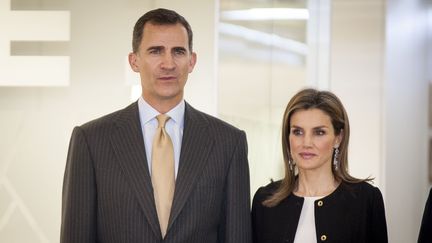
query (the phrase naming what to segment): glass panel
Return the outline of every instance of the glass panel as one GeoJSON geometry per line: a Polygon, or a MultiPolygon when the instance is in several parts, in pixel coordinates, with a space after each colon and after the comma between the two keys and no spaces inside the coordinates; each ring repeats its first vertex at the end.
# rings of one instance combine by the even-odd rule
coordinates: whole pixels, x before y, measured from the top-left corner
{"type": "Polygon", "coordinates": [[[221,118],[246,131],[249,145],[249,156],[251,176],[251,189],[252,195],[258,187],[268,183],[270,178],[278,179],[283,176],[283,168],[280,136],[282,116],[288,101],[293,94],[306,85],[306,58],[308,54],[307,33],[309,14],[307,0],[287,0],[283,1],[261,0],[242,1],[238,0],[220,0],[219,46],[219,63],[218,78],[219,86],[218,113],[221,118]]]}

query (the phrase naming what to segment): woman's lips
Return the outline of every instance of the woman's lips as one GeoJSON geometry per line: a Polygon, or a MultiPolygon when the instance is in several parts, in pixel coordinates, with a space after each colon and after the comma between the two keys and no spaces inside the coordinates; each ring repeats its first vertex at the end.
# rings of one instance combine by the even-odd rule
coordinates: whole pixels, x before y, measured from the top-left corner
{"type": "Polygon", "coordinates": [[[304,159],[310,159],[314,157],[315,155],[316,157],[316,154],[307,152],[303,152],[298,154],[304,159]]]}

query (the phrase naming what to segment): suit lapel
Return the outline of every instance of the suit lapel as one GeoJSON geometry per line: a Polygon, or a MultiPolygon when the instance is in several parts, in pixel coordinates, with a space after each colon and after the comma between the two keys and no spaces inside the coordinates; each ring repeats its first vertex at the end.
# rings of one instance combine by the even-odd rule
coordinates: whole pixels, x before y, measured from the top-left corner
{"type": "Polygon", "coordinates": [[[180,158],[173,203],[171,210],[170,218],[168,228],[169,229],[179,214],[185,204],[197,181],[202,170],[207,162],[207,158],[214,142],[209,136],[208,130],[209,128],[207,119],[199,112],[186,103],[185,116],[185,123],[180,158]]]}
{"type": "Polygon", "coordinates": [[[144,143],[142,132],[139,119],[139,114],[137,102],[135,102],[123,110],[119,114],[115,119],[115,128],[113,131],[111,138],[111,143],[115,152],[116,157],[125,175],[127,181],[129,181],[131,188],[135,193],[137,198],[152,229],[156,235],[161,235],[154,201],[153,192],[150,175],[148,169],[144,143]]]}

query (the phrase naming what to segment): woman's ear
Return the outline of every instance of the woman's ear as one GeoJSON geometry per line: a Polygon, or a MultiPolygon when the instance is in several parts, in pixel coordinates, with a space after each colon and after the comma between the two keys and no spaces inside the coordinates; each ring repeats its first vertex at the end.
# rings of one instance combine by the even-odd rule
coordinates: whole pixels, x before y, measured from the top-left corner
{"type": "Polygon", "coordinates": [[[343,135],[343,129],[341,129],[339,133],[336,137],[335,144],[334,143],[334,148],[339,148],[341,141],[342,143],[343,135]]]}

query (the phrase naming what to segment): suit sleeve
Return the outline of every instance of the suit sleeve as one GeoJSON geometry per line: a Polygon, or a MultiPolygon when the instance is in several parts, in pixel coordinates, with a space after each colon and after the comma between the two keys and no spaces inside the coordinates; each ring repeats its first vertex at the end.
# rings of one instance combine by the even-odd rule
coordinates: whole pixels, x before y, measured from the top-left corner
{"type": "Polygon", "coordinates": [[[93,163],[88,144],[83,131],[80,127],[76,127],[73,131],[69,146],[63,184],[62,201],[61,231],[60,240],[61,243],[92,243],[96,242],[96,187],[93,163]]]}
{"type": "Polygon", "coordinates": [[[224,222],[221,223],[219,231],[220,238],[219,242],[230,243],[251,243],[252,239],[251,227],[250,204],[250,188],[249,169],[247,155],[247,147],[246,136],[244,132],[242,132],[240,138],[239,138],[230,162],[230,166],[226,182],[226,194],[224,204],[225,213],[224,222]]]}
{"type": "Polygon", "coordinates": [[[384,243],[388,242],[388,238],[386,222],[384,204],[382,195],[379,189],[377,188],[373,188],[374,190],[373,195],[373,199],[371,207],[372,213],[372,218],[371,216],[372,221],[369,225],[369,227],[371,234],[371,238],[368,242],[380,243],[384,243]]]}

